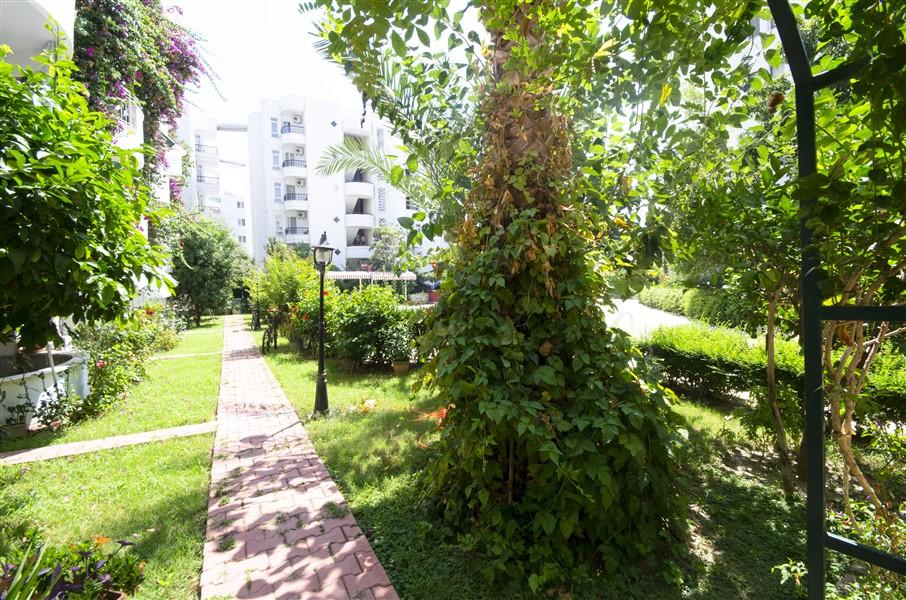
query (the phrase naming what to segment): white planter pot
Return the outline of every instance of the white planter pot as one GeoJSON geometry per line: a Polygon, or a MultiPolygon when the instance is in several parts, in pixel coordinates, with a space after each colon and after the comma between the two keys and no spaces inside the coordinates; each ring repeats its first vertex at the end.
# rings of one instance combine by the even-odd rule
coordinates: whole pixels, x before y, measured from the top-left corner
{"type": "Polygon", "coordinates": [[[0,378],[0,426],[6,425],[8,420],[12,415],[8,408],[28,402],[32,408],[26,417],[26,423],[30,425],[35,408],[53,399],[54,394],[59,391],[76,394],[83,398],[88,395],[88,373],[85,355],[67,352],[55,352],[53,356],[55,365],[53,369],[48,367],[25,373],[11,375],[0,378]]]}

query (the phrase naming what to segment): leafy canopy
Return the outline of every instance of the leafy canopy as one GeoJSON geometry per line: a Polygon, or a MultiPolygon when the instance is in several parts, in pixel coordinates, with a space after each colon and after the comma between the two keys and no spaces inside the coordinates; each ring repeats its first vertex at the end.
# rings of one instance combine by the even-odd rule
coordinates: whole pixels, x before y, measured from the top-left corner
{"type": "Polygon", "coordinates": [[[162,235],[168,240],[172,258],[172,274],[176,282],[176,294],[190,303],[197,326],[205,311],[223,310],[232,298],[233,289],[241,284],[242,278],[249,267],[249,259],[241,247],[223,223],[202,217],[191,217],[179,212],[176,217],[167,220],[162,228],[162,235]]]}
{"type": "Polygon", "coordinates": [[[164,258],[160,248],[150,245],[138,226],[144,218],[159,219],[150,207],[150,192],[142,183],[135,155],[116,146],[110,134],[111,122],[103,115],[88,108],[84,87],[74,80],[74,64],[45,55],[36,59],[47,72],[15,68],[4,60],[9,48],[0,47],[0,185],[0,334],[18,330],[24,346],[42,345],[58,335],[50,320],[56,316],[71,316],[76,323],[88,320],[113,320],[126,316],[139,281],[158,282],[166,279],[160,270],[164,258]]]}

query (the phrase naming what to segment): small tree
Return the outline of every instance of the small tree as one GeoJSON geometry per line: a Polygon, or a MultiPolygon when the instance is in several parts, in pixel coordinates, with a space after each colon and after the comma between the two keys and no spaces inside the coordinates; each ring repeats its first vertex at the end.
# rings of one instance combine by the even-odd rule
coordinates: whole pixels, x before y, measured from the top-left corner
{"type": "Polygon", "coordinates": [[[176,293],[190,304],[196,326],[200,325],[201,318],[204,312],[225,309],[232,296],[232,290],[241,283],[242,276],[248,269],[249,259],[225,226],[218,222],[203,218],[188,219],[183,213],[165,223],[165,228],[172,254],[172,273],[177,282],[176,293]]]}
{"type": "Polygon", "coordinates": [[[278,242],[269,246],[263,269],[257,269],[249,273],[245,280],[245,285],[249,290],[252,301],[264,308],[284,308],[292,303],[300,301],[304,290],[317,288],[318,284],[318,275],[311,260],[301,257],[298,250],[278,242]]]}
{"type": "Polygon", "coordinates": [[[372,249],[371,265],[375,270],[390,271],[395,271],[401,263],[401,256],[405,247],[405,237],[403,233],[399,228],[386,226],[381,226],[374,229],[374,243],[372,249]]]}
{"type": "Polygon", "coordinates": [[[114,145],[108,119],[87,107],[84,87],[72,79],[73,65],[45,55],[37,59],[48,71],[16,70],[2,59],[10,49],[0,45],[0,177],[0,335],[18,331],[23,346],[42,345],[59,335],[50,320],[56,316],[71,316],[75,322],[116,319],[127,314],[139,280],[162,281],[162,250],[149,244],[137,226],[145,215],[157,220],[149,209],[149,191],[140,183],[140,172],[135,155],[114,145]]]}

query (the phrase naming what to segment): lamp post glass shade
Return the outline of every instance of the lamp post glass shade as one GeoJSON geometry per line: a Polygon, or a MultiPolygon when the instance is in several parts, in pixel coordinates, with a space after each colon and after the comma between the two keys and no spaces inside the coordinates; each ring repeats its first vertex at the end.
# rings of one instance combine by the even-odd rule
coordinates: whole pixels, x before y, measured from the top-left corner
{"type": "Polygon", "coordinates": [[[322,235],[320,243],[312,248],[313,252],[313,258],[316,265],[321,268],[325,267],[331,263],[333,258],[334,248],[326,244],[326,235],[322,235]]]}

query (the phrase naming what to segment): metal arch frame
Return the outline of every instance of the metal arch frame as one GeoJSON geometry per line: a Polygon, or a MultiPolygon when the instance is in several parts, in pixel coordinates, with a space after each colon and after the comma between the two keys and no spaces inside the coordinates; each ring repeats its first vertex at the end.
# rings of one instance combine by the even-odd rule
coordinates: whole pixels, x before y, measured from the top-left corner
{"type": "MultiPolygon", "coordinates": [[[[825,555],[828,548],[906,576],[906,560],[826,531],[824,417],[822,359],[822,320],[881,320],[906,321],[906,305],[884,307],[878,306],[823,306],[818,286],[819,256],[812,244],[814,234],[804,218],[800,219],[803,342],[806,419],[804,432],[807,455],[807,579],[809,600],[825,600],[826,563],[825,555]]],[[[847,83],[868,63],[867,59],[858,60],[816,75],[812,73],[795,17],[788,0],[767,0],[769,5],[795,85],[795,101],[797,124],[797,152],[799,177],[809,176],[817,172],[814,93],[829,86],[847,83]]],[[[818,205],[816,197],[801,200],[800,205],[808,213],[818,205]]]]}

